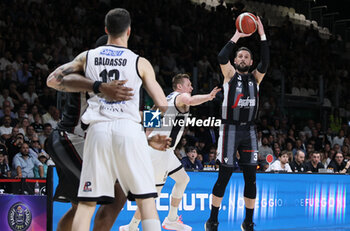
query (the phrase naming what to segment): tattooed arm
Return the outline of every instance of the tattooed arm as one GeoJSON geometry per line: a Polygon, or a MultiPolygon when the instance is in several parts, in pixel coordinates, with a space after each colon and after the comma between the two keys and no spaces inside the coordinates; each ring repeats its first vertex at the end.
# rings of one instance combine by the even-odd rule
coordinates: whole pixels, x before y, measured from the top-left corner
{"type": "MultiPolygon", "coordinates": [[[[59,91],[70,92],[88,92],[93,90],[94,81],[83,76],[77,73],[83,72],[85,68],[86,62],[86,52],[84,52],[79,55],[71,62],[58,67],[55,71],[51,73],[47,79],[47,85],[59,91]]],[[[118,101],[129,100],[133,97],[133,89],[124,86],[127,80],[115,80],[108,83],[102,83],[99,88],[99,89],[102,94],[101,96],[109,100],[114,100],[118,101]]]]}
{"type": "Polygon", "coordinates": [[[90,91],[94,82],[91,80],[79,75],[70,76],[67,78],[64,77],[73,73],[79,73],[84,71],[86,63],[86,55],[87,51],[86,51],[79,54],[74,60],[59,67],[47,77],[47,86],[55,89],[59,91],[71,92],[90,91]]]}

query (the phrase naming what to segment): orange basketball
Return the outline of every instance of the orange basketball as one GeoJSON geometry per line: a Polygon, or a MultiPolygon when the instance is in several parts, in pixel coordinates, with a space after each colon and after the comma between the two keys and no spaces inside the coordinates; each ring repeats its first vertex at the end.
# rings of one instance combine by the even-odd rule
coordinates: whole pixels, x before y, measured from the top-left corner
{"type": "Polygon", "coordinates": [[[256,30],[258,25],[257,21],[257,17],[254,14],[247,12],[240,14],[237,18],[235,23],[237,28],[239,32],[247,34],[254,33],[256,30]]]}

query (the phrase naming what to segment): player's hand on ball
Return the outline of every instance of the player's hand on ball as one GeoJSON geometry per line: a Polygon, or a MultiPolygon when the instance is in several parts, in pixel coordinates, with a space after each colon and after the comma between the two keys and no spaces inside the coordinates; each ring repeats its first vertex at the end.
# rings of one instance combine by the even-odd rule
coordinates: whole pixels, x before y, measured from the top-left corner
{"type": "Polygon", "coordinates": [[[130,100],[134,94],[132,93],[133,89],[128,87],[125,87],[124,84],[128,81],[126,80],[114,80],[114,81],[107,83],[101,85],[100,90],[103,95],[103,97],[107,99],[107,100],[118,101],[123,101],[130,100]]]}
{"type": "Polygon", "coordinates": [[[172,139],[169,137],[164,135],[160,135],[158,134],[149,138],[148,137],[148,142],[149,146],[150,146],[155,149],[162,151],[164,151],[169,148],[172,139]]]}

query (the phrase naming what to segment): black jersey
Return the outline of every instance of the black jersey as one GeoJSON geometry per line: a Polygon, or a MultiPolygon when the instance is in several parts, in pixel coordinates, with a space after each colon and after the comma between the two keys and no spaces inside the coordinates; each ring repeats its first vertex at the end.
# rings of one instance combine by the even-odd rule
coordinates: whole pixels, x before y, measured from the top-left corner
{"type": "Polygon", "coordinates": [[[245,125],[251,123],[253,123],[256,118],[257,113],[258,109],[258,95],[259,88],[256,80],[252,73],[244,74],[240,74],[236,72],[231,80],[223,85],[224,91],[224,99],[222,105],[222,115],[223,123],[226,123],[240,125],[245,125]]]}
{"type": "MultiPolygon", "coordinates": [[[[87,105],[87,97],[86,93],[62,93],[66,95],[65,96],[65,97],[62,114],[62,118],[60,122],[58,124],[58,129],[64,130],[70,133],[72,133],[80,136],[84,136],[84,132],[81,126],[80,118],[86,109],[87,105]]],[[[60,104],[61,104],[63,100],[61,100],[60,104]]]]}

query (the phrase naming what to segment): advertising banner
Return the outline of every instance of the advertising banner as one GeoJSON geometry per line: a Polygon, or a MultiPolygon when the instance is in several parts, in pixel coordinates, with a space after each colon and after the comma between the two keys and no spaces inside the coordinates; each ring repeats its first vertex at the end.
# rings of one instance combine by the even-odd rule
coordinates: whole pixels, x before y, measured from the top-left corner
{"type": "MultiPolygon", "coordinates": [[[[257,230],[264,230],[299,229],[315,227],[323,228],[338,227],[350,227],[350,176],[337,174],[301,174],[257,173],[257,189],[256,208],[254,214],[254,220],[257,230]]],[[[218,172],[188,172],[191,179],[179,207],[179,215],[182,215],[183,222],[193,227],[193,230],[204,230],[204,224],[209,217],[210,213],[211,195],[212,188],[215,183],[218,172]]],[[[240,225],[243,221],[245,212],[243,195],[244,191],[244,183],[242,173],[233,173],[225,194],[219,214],[219,230],[240,230],[240,225]]],[[[162,191],[161,196],[157,199],[156,203],[161,223],[167,215],[169,210],[171,192],[174,181],[169,178],[162,191]]],[[[118,230],[119,226],[129,223],[136,208],[136,203],[128,201],[119,216],[112,230],[118,230]]],[[[54,202],[54,215],[53,219],[54,227],[54,231],[60,218],[70,207],[70,204],[54,202]]],[[[54,182],[54,188],[58,181],[56,175],[54,182]]]]}
{"type": "Polygon", "coordinates": [[[0,194],[0,231],[23,231],[28,230],[43,231],[47,231],[46,222],[46,215],[47,196],[22,195],[0,194]]]}

